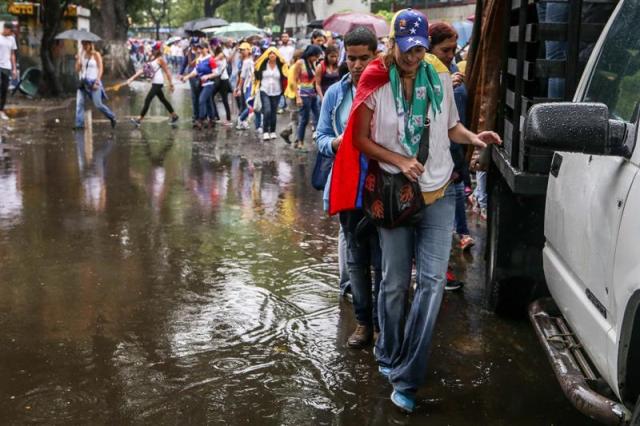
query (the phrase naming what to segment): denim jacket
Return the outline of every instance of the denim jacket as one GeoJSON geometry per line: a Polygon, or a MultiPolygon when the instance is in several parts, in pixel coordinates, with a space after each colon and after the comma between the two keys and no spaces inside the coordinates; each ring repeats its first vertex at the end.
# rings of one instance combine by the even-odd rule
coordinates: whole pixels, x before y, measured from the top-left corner
{"type": "MultiPolygon", "coordinates": [[[[338,109],[344,101],[352,101],[350,97],[345,96],[352,88],[351,74],[347,74],[338,82],[329,87],[323,99],[320,116],[317,128],[316,139],[317,149],[324,155],[328,157],[336,157],[332,147],[332,143],[335,138],[344,132],[347,123],[340,122],[338,115],[338,109]]],[[[323,200],[324,211],[328,210],[331,176],[331,174],[324,189],[323,200]]]]}

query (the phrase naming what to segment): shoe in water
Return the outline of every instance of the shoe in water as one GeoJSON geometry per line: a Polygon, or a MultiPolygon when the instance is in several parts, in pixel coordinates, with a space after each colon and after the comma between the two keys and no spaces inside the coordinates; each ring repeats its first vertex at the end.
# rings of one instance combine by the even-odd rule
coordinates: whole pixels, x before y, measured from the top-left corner
{"type": "Polygon", "coordinates": [[[290,137],[292,133],[293,132],[289,129],[284,129],[280,134],[280,135],[286,143],[290,145],[291,144],[290,137]]]}
{"type": "Polygon", "coordinates": [[[379,365],[378,368],[379,373],[383,376],[388,379],[390,375],[391,371],[391,368],[379,365]]]}
{"type": "Polygon", "coordinates": [[[110,119],[111,127],[113,130],[116,126],[117,122],[115,118],[111,118],[113,119],[110,119]]]}
{"type": "Polygon", "coordinates": [[[408,413],[412,413],[415,409],[415,398],[408,394],[395,390],[391,393],[391,399],[392,403],[402,410],[408,413]]]}
{"type": "Polygon", "coordinates": [[[464,287],[464,283],[462,281],[454,279],[452,280],[447,279],[444,289],[446,291],[456,291],[460,290],[464,287]]]}
{"type": "Polygon", "coordinates": [[[140,119],[136,118],[131,118],[131,120],[130,120],[134,125],[135,127],[139,128],[141,126],[141,122],[140,119]]]}
{"type": "Polygon", "coordinates": [[[365,324],[359,323],[354,331],[347,341],[347,347],[354,348],[358,349],[367,346],[371,342],[373,333],[371,327],[365,324]]]}
{"type": "Polygon", "coordinates": [[[263,133],[263,138],[262,136],[263,141],[266,141],[270,139],[270,134],[268,133],[263,133]]]}
{"type": "Polygon", "coordinates": [[[9,120],[9,118],[7,114],[3,111],[0,111],[0,119],[3,120],[9,120]]]}
{"type": "Polygon", "coordinates": [[[175,115],[171,117],[169,122],[171,123],[169,124],[174,124],[179,120],[179,116],[177,115],[175,115]]]}
{"type": "Polygon", "coordinates": [[[462,251],[469,249],[475,244],[475,240],[469,235],[460,235],[460,241],[459,246],[462,251]]]}

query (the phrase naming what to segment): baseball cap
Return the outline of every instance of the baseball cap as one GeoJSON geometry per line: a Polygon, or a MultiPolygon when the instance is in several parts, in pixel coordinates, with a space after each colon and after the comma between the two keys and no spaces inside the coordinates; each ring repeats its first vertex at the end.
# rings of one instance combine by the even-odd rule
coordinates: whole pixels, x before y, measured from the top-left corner
{"type": "Polygon", "coordinates": [[[251,50],[251,46],[248,42],[244,42],[240,44],[239,49],[244,50],[251,50]]]}
{"type": "Polygon", "coordinates": [[[159,42],[159,41],[155,43],[152,47],[153,50],[160,50],[162,47],[162,42],[159,42]]]}
{"type": "Polygon", "coordinates": [[[428,22],[426,16],[422,13],[409,8],[398,11],[392,21],[392,28],[390,37],[394,38],[395,42],[403,53],[416,46],[428,47],[428,22]]]}
{"type": "Polygon", "coordinates": [[[200,40],[198,37],[192,37],[190,43],[192,45],[194,45],[199,44],[200,40]]]}

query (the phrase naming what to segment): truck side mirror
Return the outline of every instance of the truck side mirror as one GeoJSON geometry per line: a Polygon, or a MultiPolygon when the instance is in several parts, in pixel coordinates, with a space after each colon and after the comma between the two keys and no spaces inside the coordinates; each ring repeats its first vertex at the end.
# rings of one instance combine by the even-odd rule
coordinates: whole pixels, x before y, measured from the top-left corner
{"type": "Polygon", "coordinates": [[[542,149],[598,155],[617,155],[630,158],[632,150],[624,144],[627,133],[627,125],[623,122],[609,119],[608,107],[600,103],[548,103],[535,105],[530,109],[525,125],[523,138],[526,145],[542,149]]]}

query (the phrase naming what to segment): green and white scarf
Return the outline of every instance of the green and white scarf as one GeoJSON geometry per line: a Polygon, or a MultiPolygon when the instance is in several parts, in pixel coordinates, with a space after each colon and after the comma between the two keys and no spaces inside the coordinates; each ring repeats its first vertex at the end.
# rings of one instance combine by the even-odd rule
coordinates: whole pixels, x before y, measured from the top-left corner
{"type": "Polygon", "coordinates": [[[416,156],[419,148],[421,138],[427,122],[428,114],[427,107],[430,102],[434,116],[441,111],[441,105],[443,97],[443,91],[440,79],[435,69],[432,65],[422,61],[417,71],[416,78],[414,84],[411,106],[407,105],[402,89],[399,73],[395,64],[391,65],[389,75],[391,85],[396,105],[398,116],[403,118],[404,124],[404,137],[401,142],[408,154],[412,156],[416,156]]]}

